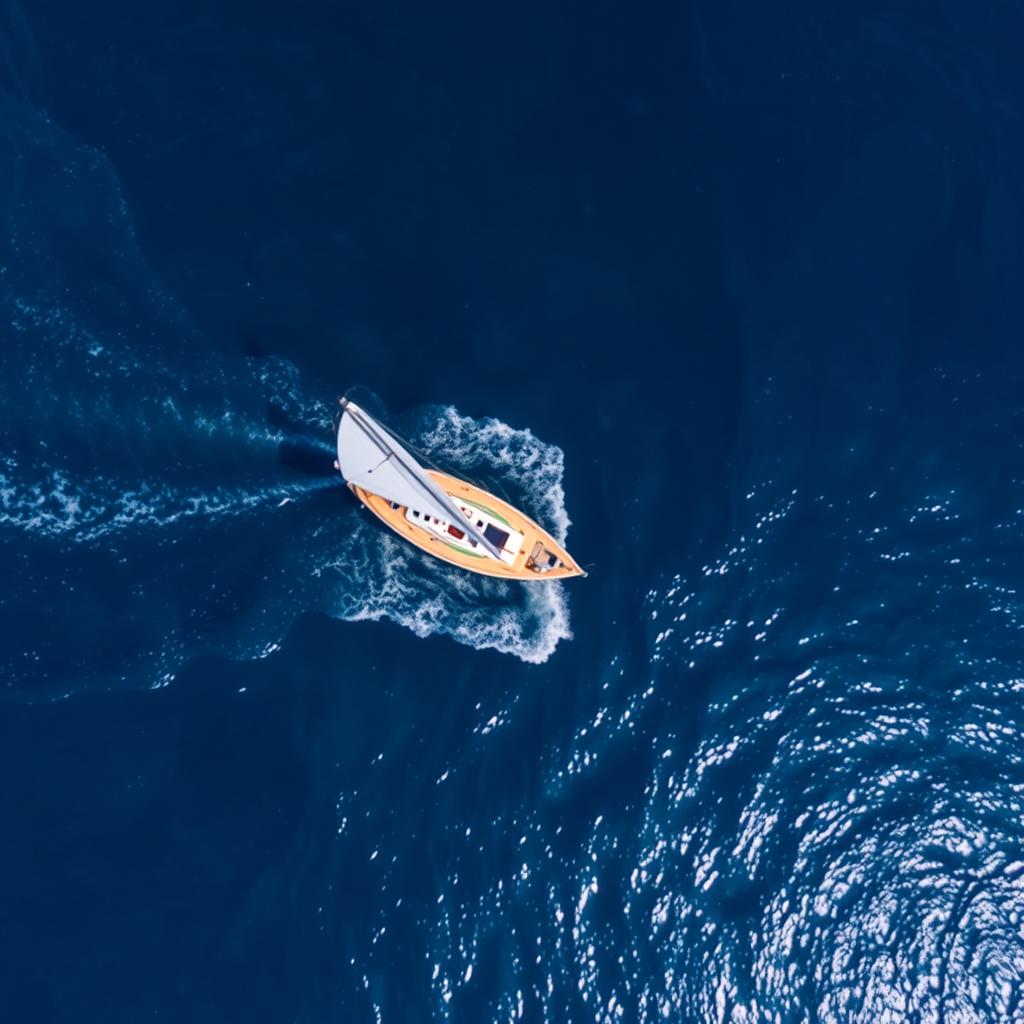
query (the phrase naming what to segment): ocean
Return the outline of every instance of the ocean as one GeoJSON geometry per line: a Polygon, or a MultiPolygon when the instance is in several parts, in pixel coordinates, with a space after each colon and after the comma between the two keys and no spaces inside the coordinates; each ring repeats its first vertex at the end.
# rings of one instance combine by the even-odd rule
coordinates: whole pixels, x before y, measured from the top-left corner
{"type": "Polygon", "coordinates": [[[10,1022],[605,1022],[963,1024],[1024,1021],[1024,452],[1021,445],[1024,195],[1022,12],[962,3],[522,6],[188,2],[168,7],[38,0],[0,10],[0,694],[0,1006],[10,1022]],[[466,575],[405,545],[364,512],[333,471],[332,411],[347,391],[440,464],[483,483],[544,524],[591,573],[564,583],[513,584],[466,575]]]}

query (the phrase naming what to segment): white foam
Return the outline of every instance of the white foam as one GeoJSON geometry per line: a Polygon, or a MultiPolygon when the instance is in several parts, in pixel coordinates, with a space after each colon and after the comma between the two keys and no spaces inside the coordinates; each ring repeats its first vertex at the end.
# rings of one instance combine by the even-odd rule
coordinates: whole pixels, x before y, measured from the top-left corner
{"type": "MultiPolygon", "coordinates": [[[[225,627],[225,650],[269,653],[294,615],[316,608],[348,620],[389,619],[421,637],[444,634],[471,648],[510,654],[528,663],[542,664],[571,632],[565,590],[554,580],[523,584],[478,578],[431,559],[364,519],[347,496],[320,516],[276,508],[338,483],[338,477],[296,481],[282,476],[276,446],[295,440],[329,456],[331,406],[302,386],[297,369],[284,359],[230,359],[212,350],[171,297],[165,294],[136,251],[125,251],[124,260],[136,261],[147,287],[139,297],[139,319],[113,319],[97,329],[61,291],[8,296],[11,320],[29,387],[11,390],[9,413],[15,423],[32,424],[31,443],[0,461],[0,529],[82,545],[177,528],[197,537],[214,522],[241,515],[262,515],[269,534],[287,514],[288,586],[266,582],[258,623],[225,627]],[[278,410],[286,429],[266,419],[267,404],[278,410]],[[78,434],[85,441],[78,449],[68,441],[78,434]],[[147,331],[160,339],[161,345],[148,345],[147,331]]],[[[449,406],[424,410],[421,431],[410,440],[459,473],[481,472],[506,483],[515,493],[514,501],[564,543],[570,523],[564,504],[562,450],[496,419],[473,420],[449,406]]],[[[192,648],[186,636],[164,640],[167,677],[192,648]]]]}
{"type": "MultiPolygon", "coordinates": [[[[560,641],[571,638],[568,603],[563,585],[557,581],[511,582],[472,575],[433,559],[394,537],[374,523],[365,520],[339,541],[337,551],[314,572],[340,576],[334,613],[349,621],[389,619],[419,636],[444,635],[477,650],[494,650],[536,665],[547,661],[560,641]]],[[[491,417],[477,421],[449,406],[424,413],[426,428],[410,440],[429,455],[458,471],[482,470],[507,480],[521,495],[521,504],[563,543],[570,523],[565,507],[563,486],[564,456],[559,447],[541,442],[529,429],[517,429],[491,417]]]]}
{"type": "Polygon", "coordinates": [[[103,477],[73,481],[65,470],[52,470],[36,481],[18,481],[5,473],[0,473],[0,526],[10,527],[36,536],[59,537],[78,543],[89,543],[119,533],[142,528],[166,528],[187,519],[213,520],[265,507],[276,506],[334,485],[334,480],[322,479],[254,488],[231,487],[192,491],[142,482],[129,488],[103,477]]]}
{"type": "Polygon", "coordinates": [[[506,476],[523,494],[527,510],[563,545],[571,522],[566,510],[563,484],[564,454],[558,446],[541,441],[527,428],[518,430],[499,420],[488,417],[478,420],[462,415],[452,406],[430,411],[434,424],[417,439],[419,446],[438,458],[458,466],[483,466],[495,474],[506,476]]]}
{"type": "Polygon", "coordinates": [[[560,641],[571,637],[567,599],[561,582],[518,583],[472,576],[421,553],[365,521],[348,536],[337,559],[316,571],[340,575],[335,614],[349,621],[389,619],[419,636],[444,635],[477,650],[492,650],[514,656],[533,665],[547,661],[560,641]]]}

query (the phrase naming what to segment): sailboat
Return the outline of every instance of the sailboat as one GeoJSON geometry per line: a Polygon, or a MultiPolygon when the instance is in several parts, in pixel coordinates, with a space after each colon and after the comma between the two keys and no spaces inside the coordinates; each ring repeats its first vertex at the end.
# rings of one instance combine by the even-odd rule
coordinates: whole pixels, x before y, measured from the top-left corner
{"type": "Polygon", "coordinates": [[[336,420],[337,440],[337,468],[361,503],[396,533],[425,552],[459,568],[487,576],[530,581],[587,575],[547,531],[514,506],[472,483],[420,463],[397,436],[353,402],[343,397],[336,420]]]}

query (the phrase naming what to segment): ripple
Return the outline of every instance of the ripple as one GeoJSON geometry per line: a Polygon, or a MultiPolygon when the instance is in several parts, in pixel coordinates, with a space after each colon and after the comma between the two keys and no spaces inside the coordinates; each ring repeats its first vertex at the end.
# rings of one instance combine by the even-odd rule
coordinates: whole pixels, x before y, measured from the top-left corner
{"type": "Polygon", "coordinates": [[[533,1014],[543,1020],[872,1021],[954,1021],[966,1024],[1024,1019],[1024,726],[1019,669],[1024,654],[1010,519],[979,524],[955,493],[922,495],[886,516],[867,499],[842,503],[790,493],[767,504],[765,488],[750,503],[764,509],[717,561],[651,590],[646,597],[650,683],[616,687],[623,667],[612,664],[565,750],[551,751],[544,802],[516,824],[525,837],[517,861],[472,896],[447,885],[432,947],[439,1017],[507,1020],[533,1014]],[[486,993],[473,980],[495,967],[488,943],[501,933],[507,983],[486,993]],[[565,813],[572,804],[597,811],[582,823],[565,813]],[[642,786],[623,785],[634,772],[642,786]]]}

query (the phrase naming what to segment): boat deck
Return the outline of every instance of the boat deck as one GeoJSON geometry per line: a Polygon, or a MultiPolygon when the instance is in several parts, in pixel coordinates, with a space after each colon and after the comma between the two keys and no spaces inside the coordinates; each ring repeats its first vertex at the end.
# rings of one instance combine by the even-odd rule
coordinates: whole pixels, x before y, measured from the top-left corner
{"type": "Polygon", "coordinates": [[[426,552],[463,569],[494,577],[532,581],[586,575],[563,548],[540,526],[513,506],[479,487],[436,470],[425,470],[462,509],[470,513],[481,529],[490,529],[488,539],[504,536],[501,562],[486,553],[473,550],[476,545],[464,537],[455,524],[421,515],[416,511],[393,503],[354,484],[349,485],[363,504],[394,531],[426,552]],[[555,556],[561,564],[541,573],[532,567],[541,549],[555,556]]]}

